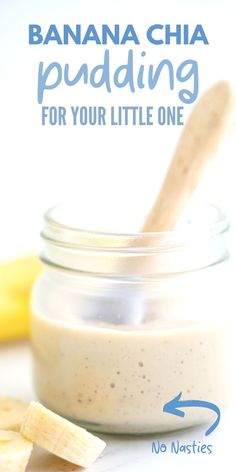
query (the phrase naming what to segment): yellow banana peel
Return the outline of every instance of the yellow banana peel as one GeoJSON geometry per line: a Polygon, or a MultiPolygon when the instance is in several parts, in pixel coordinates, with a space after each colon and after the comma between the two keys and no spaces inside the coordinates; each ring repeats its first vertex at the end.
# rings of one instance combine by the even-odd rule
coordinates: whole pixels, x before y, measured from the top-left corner
{"type": "Polygon", "coordinates": [[[29,321],[30,317],[29,302],[31,290],[33,283],[42,270],[42,265],[35,255],[28,255],[23,257],[17,258],[0,264],[0,341],[4,341],[26,337],[29,333],[29,321]]]}

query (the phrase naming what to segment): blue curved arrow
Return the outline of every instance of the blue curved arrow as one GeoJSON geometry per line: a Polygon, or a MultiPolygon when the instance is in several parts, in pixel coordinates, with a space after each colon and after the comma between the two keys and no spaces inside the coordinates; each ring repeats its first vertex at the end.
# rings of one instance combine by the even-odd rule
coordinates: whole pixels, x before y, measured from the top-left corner
{"type": "Polygon", "coordinates": [[[194,400],[180,400],[182,393],[181,391],[175,398],[168,402],[163,406],[163,412],[173,414],[180,417],[184,417],[186,413],[181,410],[179,410],[179,408],[188,407],[200,407],[210,409],[217,413],[217,418],[210,428],[205,432],[206,437],[207,436],[214,431],[214,430],[218,425],[219,424],[221,415],[220,410],[215,404],[206,401],[194,400]]]}

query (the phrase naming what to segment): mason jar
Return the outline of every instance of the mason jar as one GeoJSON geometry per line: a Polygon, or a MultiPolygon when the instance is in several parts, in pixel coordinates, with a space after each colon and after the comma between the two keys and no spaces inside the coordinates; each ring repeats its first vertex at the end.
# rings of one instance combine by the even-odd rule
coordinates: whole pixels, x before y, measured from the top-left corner
{"type": "Polygon", "coordinates": [[[42,235],[44,245],[41,257],[45,267],[33,289],[31,305],[32,313],[32,338],[34,381],[39,400],[49,408],[91,430],[116,433],[145,433],[169,431],[214,421],[216,413],[206,408],[186,408],[184,418],[164,410],[166,404],[181,394],[181,401],[198,400],[214,403],[221,411],[227,406],[230,394],[230,347],[228,321],[232,311],[228,281],[229,253],[226,246],[226,236],[228,224],[225,214],[214,206],[206,205],[194,216],[183,221],[174,231],[162,233],[149,233],[119,234],[90,231],[70,223],[69,210],[62,206],[53,207],[45,214],[45,223],[42,235]]]}

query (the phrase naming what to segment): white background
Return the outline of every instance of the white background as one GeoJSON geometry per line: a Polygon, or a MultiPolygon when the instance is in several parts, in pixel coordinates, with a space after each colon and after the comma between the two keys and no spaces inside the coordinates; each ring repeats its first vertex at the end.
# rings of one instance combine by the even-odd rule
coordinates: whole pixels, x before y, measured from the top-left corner
{"type": "MultiPolygon", "coordinates": [[[[75,126],[59,127],[41,126],[41,108],[37,103],[37,77],[39,61],[44,61],[45,65],[52,61],[68,62],[74,72],[78,66],[87,61],[96,66],[102,58],[104,46],[28,46],[28,23],[39,23],[44,31],[53,22],[60,28],[64,23],[87,25],[92,23],[96,25],[120,23],[121,27],[133,23],[143,45],[134,47],[138,66],[141,49],[147,51],[146,64],[157,64],[164,58],[171,59],[177,66],[183,59],[192,58],[199,62],[200,94],[215,81],[224,78],[235,82],[236,76],[234,53],[235,9],[233,0],[219,1],[212,0],[193,2],[168,0],[164,2],[148,0],[143,1],[47,0],[0,0],[1,65],[0,110],[1,121],[0,158],[0,193],[1,235],[0,258],[39,248],[40,244],[38,235],[42,224],[42,215],[49,206],[69,198],[78,203],[86,218],[81,220],[97,226],[104,221],[123,230],[142,220],[155,198],[181,132],[181,127],[87,127],[75,126]],[[189,24],[191,30],[197,22],[202,24],[209,41],[209,46],[150,46],[145,39],[145,30],[153,23],[189,24]]],[[[177,93],[168,91],[162,81],[159,88],[152,91],[139,91],[133,95],[125,90],[114,91],[109,95],[103,90],[78,85],[70,88],[63,86],[45,93],[45,104],[59,105],[124,105],[129,104],[158,106],[175,104],[177,93]]],[[[235,219],[235,141],[231,138],[224,142],[216,162],[199,190],[201,197],[205,200],[218,203],[226,209],[233,224],[235,219]]],[[[114,61],[118,66],[126,57],[128,46],[109,46],[114,61]]],[[[190,112],[192,104],[185,107],[185,117],[190,112]]]]}

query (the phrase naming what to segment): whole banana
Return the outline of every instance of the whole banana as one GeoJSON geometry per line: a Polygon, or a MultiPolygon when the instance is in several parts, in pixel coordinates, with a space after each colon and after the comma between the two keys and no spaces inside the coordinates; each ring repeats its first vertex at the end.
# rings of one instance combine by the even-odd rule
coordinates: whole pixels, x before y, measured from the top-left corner
{"type": "Polygon", "coordinates": [[[23,257],[17,258],[0,264],[0,341],[21,338],[27,336],[29,333],[29,320],[30,316],[29,307],[29,301],[31,289],[36,278],[40,273],[43,267],[35,255],[28,255],[23,257]]]}

